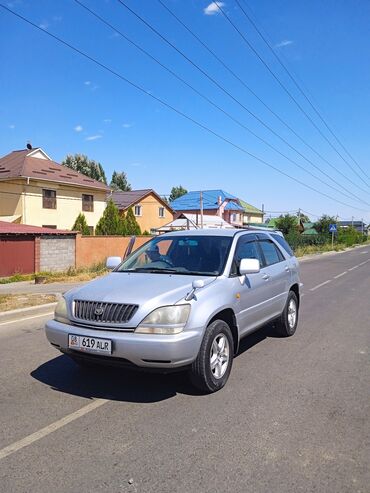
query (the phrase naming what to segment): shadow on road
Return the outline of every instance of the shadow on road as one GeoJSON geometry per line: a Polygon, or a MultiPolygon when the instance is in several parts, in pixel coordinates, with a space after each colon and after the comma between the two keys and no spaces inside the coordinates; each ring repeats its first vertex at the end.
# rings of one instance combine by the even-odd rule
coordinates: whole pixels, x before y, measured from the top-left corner
{"type": "MultiPolygon", "coordinates": [[[[189,383],[186,372],[181,372],[166,374],[138,372],[126,369],[104,367],[100,367],[83,370],[66,355],[61,355],[44,363],[31,373],[32,377],[58,391],[86,398],[101,398],[118,401],[142,403],[150,403],[162,401],[173,397],[178,394],[183,394],[197,396],[202,395],[189,383]]],[[[268,337],[275,337],[272,326],[268,325],[256,332],[244,338],[241,343],[238,354],[238,358],[249,349],[268,337]]]]}

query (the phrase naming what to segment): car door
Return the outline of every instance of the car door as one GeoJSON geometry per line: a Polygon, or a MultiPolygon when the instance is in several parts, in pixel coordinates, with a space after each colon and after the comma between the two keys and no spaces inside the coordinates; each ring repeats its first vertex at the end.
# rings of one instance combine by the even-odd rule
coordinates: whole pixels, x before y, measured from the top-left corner
{"type": "Polygon", "coordinates": [[[268,298],[266,290],[266,283],[261,272],[248,275],[239,275],[239,266],[242,258],[257,258],[262,266],[262,257],[257,242],[257,236],[249,234],[239,238],[235,251],[230,274],[234,292],[236,297],[235,309],[240,335],[244,335],[263,323],[268,318],[267,307],[267,302],[268,298]]]}
{"type": "Polygon", "coordinates": [[[266,294],[268,299],[268,304],[267,309],[269,319],[273,318],[279,315],[283,311],[291,278],[288,262],[276,244],[266,235],[262,235],[258,234],[258,244],[261,252],[262,260],[262,267],[261,269],[262,277],[265,283],[266,294]]]}

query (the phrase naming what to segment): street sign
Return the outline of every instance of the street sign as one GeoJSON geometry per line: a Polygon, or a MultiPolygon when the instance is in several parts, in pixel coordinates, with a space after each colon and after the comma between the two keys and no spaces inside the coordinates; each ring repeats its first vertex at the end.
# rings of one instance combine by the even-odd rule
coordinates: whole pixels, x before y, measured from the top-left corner
{"type": "Polygon", "coordinates": [[[330,224],[329,227],[329,232],[332,233],[336,233],[337,231],[337,225],[335,224],[330,224]]]}

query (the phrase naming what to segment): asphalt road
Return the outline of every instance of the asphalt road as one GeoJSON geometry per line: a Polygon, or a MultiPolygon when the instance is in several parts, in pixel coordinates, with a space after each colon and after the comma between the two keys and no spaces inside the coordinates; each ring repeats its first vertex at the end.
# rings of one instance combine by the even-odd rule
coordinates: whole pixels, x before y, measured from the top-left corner
{"type": "Polygon", "coordinates": [[[43,333],[46,316],[0,325],[0,491],[43,493],[108,491],[113,492],[279,492],[370,492],[369,458],[370,454],[369,410],[370,246],[348,252],[306,261],[301,266],[304,289],[298,332],[290,339],[275,338],[270,327],[266,327],[244,340],[227,386],[220,392],[207,396],[197,395],[182,375],[152,375],[110,370],[86,374],[47,343],[43,333]]]}

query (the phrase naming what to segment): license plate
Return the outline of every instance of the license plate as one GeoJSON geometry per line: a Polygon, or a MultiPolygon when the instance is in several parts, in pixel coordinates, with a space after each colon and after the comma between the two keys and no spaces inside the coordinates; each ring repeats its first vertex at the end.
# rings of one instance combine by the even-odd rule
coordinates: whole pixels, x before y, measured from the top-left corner
{"type": "Polygon", "coordinates": [[[75,350],[87,352],[99,353],[112,354],[112,340],[106,339],[91,337],[69,334],[68,339],[68,347],[75,350]]]}

